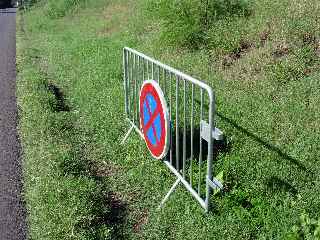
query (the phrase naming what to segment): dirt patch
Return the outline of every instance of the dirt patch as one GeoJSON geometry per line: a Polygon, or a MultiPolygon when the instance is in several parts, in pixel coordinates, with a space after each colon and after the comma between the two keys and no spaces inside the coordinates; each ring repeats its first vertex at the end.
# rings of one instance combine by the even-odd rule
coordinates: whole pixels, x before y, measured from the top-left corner
{"type": "Polygon", "coordinates": [[[320,39],[317,38],[315,34],[310,32],[306,32],[305,34],[304,32],[302,39],[304,47],[305,46],[312,46],[314,50],[315,55],[318,57],[320,57],[320,39]]]}
{"type": "MultiPolygon", "coordinates": [[[[101,226],[107,225],[110,229],[110,239],[128,239],[124,230],[127,220],[128,213],[127,204],[122,200],[118,194],[113,192],[107,193],[102,193],[98,196],[92,196],[92,201],[95,202],[96,210],[95,208],[92,215],[92,219],[85,218],[80,220],[77,225],[76,224],[77,229],[84,230],[88,230],[96,232],[100,230],[101,226]],[[106,206],[107,210],[105,208],[106,206]],[[104,211],[101,210],[104,209],[104,211]]],[[[98,235],[95,239],[102,239],[98,235]]]]}
{"type": "Polygon", "coordinates": [[[241,40],[239,44],[239,47],[235,48],[232,52],[228,54],[223,58],[222,63],[223,67],[227,67],[230,66],[236,61],[242,57],[250,51],[254,46],[255,45],[251,42],[247,40],[241,40]]]}
{"type": "Polygon", "coordinates": [[[315,34],[316,33],[310,32],[305,32],[302,37],[302,41],[303,43],[302,47],[304,47],[311,48],[313,52],[313,56],[310,58],[309,62],[306,63],[306,67],[304,70],[304,74],[307,76],[311,75],[313,72],[318,70],[318,64],[316,64],[320,57],[320,41],[315,34]]]}
{"type": "Polygon", "coordinates": [[[110,35],[121,30],[128,22],[130,14],[130,7],[129,3],[113,3],[115,4],[111,4],[104,10],[103,15],[107,23],[106,26],[97,34],[100,35],[104,36],[106,35],[110,35]]]}
{"type": "Polygon", "coordinates": [[[307,32],[303,34],[303,39],[302,39],[304,44],[307,45],[315,45],[316,43],[316,37],[313,33],[307,32]]]}
{"type": "Polygon", "coordinates": [[[115,4],[110,4],[105,10],[103,14],[106,20],[112,20],[113,17],[115,12],[118,14],[123,15],[124,15],[128,14],[130,10],[129,8],[129,4],[127,3],[113,3],[115,4]]]}
{"type": "Polygon", "coordinates": [[[111,209],[110,213],[108,217],[107,221],[109,224],[110,225],[115,226],[119,225],[124,221],[126,209],[127,209],[127,204],[123,202],[120,196],[116,193],[109,193],[108,198],[108,202],[111,209]]]}
{"type": "Polygon", "coordinates": [[[108,36],[112,35],[112,34],[117,32],[118,30],[119,32],[119,27],[115,26],[108,26],[110,27],[105,27],[105,28],[97,34],[100,36],[108,36]]]}
{"type": "Polygon", "coordinates": [[[133,229],[135,233],[137,233],[141,232],[141,231],[143,227],[148,221],[148,211],[146,209],[141,212],[140,213],[137,219],[137,222],[133,225],[133,229]]]}
{"type": "Polygon", "coordinates": [[[282,43],[278,44],[275,51],[273,51],[272,56],[275,58],[280,58],[285,56],[289,54],[290,50],[289,45],[286,43],[282,43]]]}
{"type": "Polygon", "coordinates": [[[260,33],[259,37],[260,41],[260,45],[263,47],[265,46],[267,41],[270,40],[271,31],[269,29],[267,30],[266,30],[260,33]]]}
{"type": "Polygon", "coordinates": [[[115,175],[118,171],[119,173],[120,168],[117,166],[111,163],[108,163],[103,161],[102,163],[93,167],[92,172],[93,172],[95,176],[100,177],[109,177],[115,175]]]}

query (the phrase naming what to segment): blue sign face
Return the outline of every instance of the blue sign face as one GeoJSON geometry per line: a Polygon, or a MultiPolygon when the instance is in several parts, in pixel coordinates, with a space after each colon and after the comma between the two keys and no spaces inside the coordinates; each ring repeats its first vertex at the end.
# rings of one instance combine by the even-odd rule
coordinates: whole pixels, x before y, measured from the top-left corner
{"type": "Polygon", "coordinates": [[[144,117],[143,128],[146,135],[152,145],[157,146],[160,142],[162,129],[161,131],[160,105],[159,107],[155,99],[155,97],[148,93],[143,104],[143,111],[144,117]]]}
{"type": "Polygon", "coordinates": [[[149,150],[153,157],[157,159],[162,159],[167,153],[169,149],[169,138],[170,134],[168,134],[169,124],[169,117],[167,105],[161,89],[158,83],[153,80],[148,80],[144,82],[141,88],[139,100],[140,120],[140,124],[143,136],[147,146],[149,150]]]}

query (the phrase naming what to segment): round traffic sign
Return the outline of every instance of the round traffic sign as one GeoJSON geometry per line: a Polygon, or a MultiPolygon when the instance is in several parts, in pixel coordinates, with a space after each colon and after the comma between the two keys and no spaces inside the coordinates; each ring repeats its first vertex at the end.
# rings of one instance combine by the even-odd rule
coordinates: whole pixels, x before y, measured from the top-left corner
{"type": "Polygon", "coordinates": [[[141,88],[139,101],[140,101],[139,108],[140,106],[140,126],[147,146],[152,156],[157,159],[161,159],[167,154],[169,147],[169,117],[167,105],[162,91],[159,85],[156,81],[152,80],[148,80],[143,83],[141,88]]]}

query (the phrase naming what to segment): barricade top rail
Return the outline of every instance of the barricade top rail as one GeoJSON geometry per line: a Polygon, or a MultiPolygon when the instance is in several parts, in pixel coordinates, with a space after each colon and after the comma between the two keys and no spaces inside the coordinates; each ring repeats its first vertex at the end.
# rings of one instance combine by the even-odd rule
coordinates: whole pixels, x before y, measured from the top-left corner
{"type": "Polygon", "coordinates": [[[162,63],[135,50],[128,47],[124,47],[124,50],[128,51],[135,54],[135,55],[139,56],[148,61],[159,66],[164,69],[174,74],[179,76],[184,79],[189,81],[197,85],[207,91],[209,96],[210,100],[214,101],[214,92],[212,88],[208,85],[205,83],[186,74],[174,68],[162,63]]]}

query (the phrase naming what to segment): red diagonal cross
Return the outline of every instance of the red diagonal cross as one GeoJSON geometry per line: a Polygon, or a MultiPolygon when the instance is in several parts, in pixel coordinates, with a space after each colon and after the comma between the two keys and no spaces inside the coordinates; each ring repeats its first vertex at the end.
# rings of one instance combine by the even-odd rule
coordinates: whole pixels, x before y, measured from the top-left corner
{"type": "Polygon", "coordinates": [[[160,140],[158,138],[154,124],[154,122],[158,114],[160,113],[159,104],[157,104],[156,108],[153,114],[152,113],[150,107],[149,102],[146,96],[146,105],[148,110],[149,116],[151,116],[149,121],[147,123],[143,128],[143,130],[146,134],[147,132],[152,125],[152,127],[153,133],[156,139],[157,146],[160,142],[160,140]]]}

